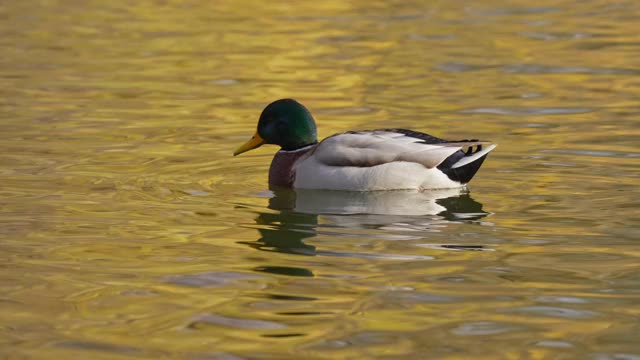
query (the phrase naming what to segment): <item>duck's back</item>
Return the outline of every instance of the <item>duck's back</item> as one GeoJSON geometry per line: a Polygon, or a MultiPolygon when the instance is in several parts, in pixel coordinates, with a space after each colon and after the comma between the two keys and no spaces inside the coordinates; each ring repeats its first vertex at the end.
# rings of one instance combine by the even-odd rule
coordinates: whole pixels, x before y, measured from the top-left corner
{"type": "Polygon", "coordinates": [[[332,136],[319,143],[310,153],[295,165],[293,187],[300,188],[362,191],[402,189],[431,189],[454,188],[464,186],[478,170],[487,153],[493,149],[494,145],[483,150],[482,146],[489,143],[475,140],[468,140],[452,142],[421,133],[402,129],[383,129],[377,130],[344,133],[332,136]],[[469,148],[468,152],[463,152],[462,148],[469,148]]]}

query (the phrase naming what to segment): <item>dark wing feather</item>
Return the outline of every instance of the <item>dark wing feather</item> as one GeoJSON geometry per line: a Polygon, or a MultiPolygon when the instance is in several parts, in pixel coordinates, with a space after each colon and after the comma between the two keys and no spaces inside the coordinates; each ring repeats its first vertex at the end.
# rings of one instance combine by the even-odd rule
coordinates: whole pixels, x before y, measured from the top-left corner
{"type": "Polygon", "coordinates": [[[465,184],[469,182],[477,172],[486,158],[486,155],[466,165],[456,168],[451,168],[454,164],[462,159],[466,156],[470,156],[482,150],[482,145],[489,145],[494,143],[487,141],[483,141],[476,139],[451,141],[439,138],[428,134],[406,129],[382,129],[380,130],[400,133],[404,135],[422,140],[425,144],[435,144],[449,146],[462,147],[463,149],[454,153],[436,167],[446,174],[450,179],[465,184]]]}

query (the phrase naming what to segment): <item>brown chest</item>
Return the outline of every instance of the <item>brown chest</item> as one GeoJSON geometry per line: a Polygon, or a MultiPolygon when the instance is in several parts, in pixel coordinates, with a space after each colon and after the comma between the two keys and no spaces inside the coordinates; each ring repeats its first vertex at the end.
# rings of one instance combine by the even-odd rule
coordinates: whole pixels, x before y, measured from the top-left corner
{"type": "Polygon", "coordinates": [[[269,172],[269,184],[281,187],[292,188],[295,181],[295,167],[297,162],[307,157],[314,146],[310,146],[309,148],[302,149],[294,151],[278,151],[275,155],[272,161],[269,172]]]}

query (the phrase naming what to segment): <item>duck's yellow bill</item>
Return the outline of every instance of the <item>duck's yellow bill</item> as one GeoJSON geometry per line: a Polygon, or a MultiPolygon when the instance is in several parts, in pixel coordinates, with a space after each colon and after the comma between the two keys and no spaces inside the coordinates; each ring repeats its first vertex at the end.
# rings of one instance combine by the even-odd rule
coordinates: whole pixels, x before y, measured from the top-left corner
{"type": "Polygon", "coordinates": [[[261,138],[257,132],[256,132],[251,139],[241,146],[236,149],[233,154],[235,156],[245,152],[256,148],[259,147],[265,143],[264,139],[261,138]]]}

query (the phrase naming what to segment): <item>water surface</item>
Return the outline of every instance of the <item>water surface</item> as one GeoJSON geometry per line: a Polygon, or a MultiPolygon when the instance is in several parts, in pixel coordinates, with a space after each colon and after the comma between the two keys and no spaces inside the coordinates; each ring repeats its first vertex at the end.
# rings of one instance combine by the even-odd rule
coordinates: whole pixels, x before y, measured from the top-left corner
{"type": "Polygon", "coordinates": [[[394,1],[309,2],[197,1],[19,1],[0,3],[0,243],[4,265],[0,277],[0,354],[9,358],[173,358],[196,359],[475,358],[640,359],[640,224],[638,208],[640,173],[640,40],[637,29],[640,7],[635,2],[509,1],[444,2],[394,1]],[[499,142],[467,191],[348,194],[307,191],[269,191],[266,173],[274,148],[265,147],[233,159],[230,153],[253,133],[259,113],[268,102],[283,97],[294,97],[308,106],[316,117],[321,137],[352,129],[407,127],[447,138],[482,138],[499,142]]]}

